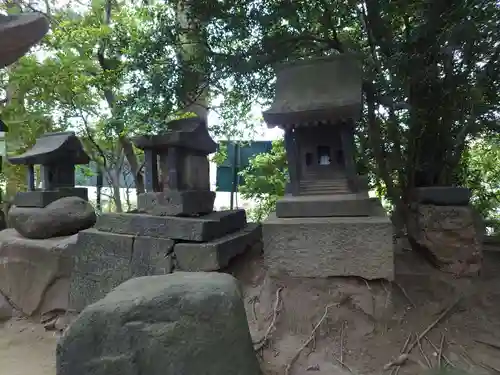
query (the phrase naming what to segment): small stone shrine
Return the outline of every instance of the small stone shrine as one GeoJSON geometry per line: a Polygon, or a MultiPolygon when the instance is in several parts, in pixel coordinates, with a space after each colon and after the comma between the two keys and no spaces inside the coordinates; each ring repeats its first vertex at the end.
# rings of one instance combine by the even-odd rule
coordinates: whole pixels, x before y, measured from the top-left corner
{"type": "Polygon", "coordinates": [[[134,141],[137,148],[144,149],[146,174],[146,193],[138,195],[138,210],[149,214],[163,216],[195,216],[212,212],[216,193],[210,190],[209,164],[208,155],[216,151],[217,145],[211,138],[205,125],[197,118],[188,118],[169,122],[169,132],[161,135],[137,137],[134,141]]]}
{"type": "Polygon", "coordinates": [[[134,140],[135,144],[145,151],[145,168],[146,192],[138,196],[138,213],[109,213],[100,215],[94,228],[80,232],[78,238],[78,248],[72,280],[70,294],[71,307],[78,311],[105,296],[112,289],[132,277],[167,274],[176,271],[215,271],[225,268],[233,257],[242,253],[261,240],[261,230],[258,224],[247,224],[245,210],[213,211],[215,194],[209,190],[209,167],[207,155],[215,151],[216,145],[210,137],[204,122],[198,118],[188,118],[167,123],[167,132],[159,135],[139,137],[134,140]]]}
{"type": "Polygon", "coordinates": [[[276,211],[263,224],[263,238],[266,263],[272,274],[284,273],[297,277],[359,276],[368,279],[394,279],[392,225],[378,199],[369,198],[366,179],[357,175],[355,160],[354,123],[360,117],[362,109],[361,80],[361,66],[353,56],[343,54],[330,57],[286,64],[278,67],[275,99],[270,109],[262,113],[269,127],[280,126],[285,132],[285,144],[290,179],[285,197],[277,202],[276,211]]]}
{"type": "Polygon", "coordinates": [[[28,180],[29,192],[18,192],[8,213],[9,228],[0,232],[0,255],[2,266],[0,270],[0,292],[26,315],[38,314],[43,315],[52,311],[65,311],[68,307],[69,282],[73,266],[73,251],[76,245],[78,232],[91,227],[95,224],[96,216],[94,209],[87,199],[87,188],[75,188],[75,164],[84,164],[90,161],[75,133],[69,132],[46,134],[38,139],[34,147],[23,154],[9,159],[12,164],[23,164],[28,166],[28,180]],[[35,189],[34,165],[41,165],[42,190],[35,189]]]}
{"type": "Polygon", "coordinates": [[[26,165],[28,169],[28,192],[20,192],[16,194],[13,204],[18,207],[38,207],[42,208],[59,199],[65,197],[79,197],[88,201],[88,192],[86,188],[75,188],[75,166],[79,164],[88,164],[90,160],[88,155],[85,152],[80,141],[73,132],[61,132],[59,133],[48,133],[39,138],[31,149],[20,155],[8,159],[11,164],[18,165],[26,165]],[[42,177],[42,189],[35,189],[35,174],[34,165],[40,165],[40,170],[42,177]]]}

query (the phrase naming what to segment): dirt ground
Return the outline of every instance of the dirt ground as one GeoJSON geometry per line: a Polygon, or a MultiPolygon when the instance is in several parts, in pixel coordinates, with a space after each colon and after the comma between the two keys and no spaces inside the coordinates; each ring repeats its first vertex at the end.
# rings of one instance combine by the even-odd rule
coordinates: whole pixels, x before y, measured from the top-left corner
{"type": "Polygon", "coordinates": [[[384,366],[400,356],[401,350],[410,335],[410,345],[414,343],[408,359],[398,370],[398,374],[423,374],[439,365],[453,367],[472,375],[500,374],[500,252],[487,252],[481,277],[473,279],[456,279],[433,268],[412,253],[400,251],[396,254],[396,283],[367,282],[362,279],[333,278],[321,280],[280,277],[271,278],[267,274],[260,256],[247,254],[232,265],[232,273],[242,281],[248,318],[254,342],[258,342],[264,337],[268,337],[259,353],[265,375],[294,375],[395,374],[396,366],[384,371],[384,366]],[[432,328],[420,341],[415,338],[432,324],[432,328]],[[498,344],[497,348],[485,343],[498,344]]]}
{"type": "Polygon", "coordinates": [[[53,332],[47,332],[40,324],[24,319],[13,319],[1,325],[0,326],[0,374],[11,375],[55,375],[55,351],[57,339],[57,334],[53,332]]]}
{"type": "MultiPolygon", "coordinates": [[[[500,344],[500,252],[487,252],[481,277],[474,279],[456,279],[435,270],[409,252],[399,252],[396,257],[397,278],[395,283],[368,282],[357,278],[305,279],[300,280],[287,277],[269,277],[260,254],[247,254],[234,261],[228,270],[242,282],[244,297],[250,328],[265,375],[294,375],[395,374],[396,367],[384,371],[384,366],[399,356],[401,350],[411,333],[410,343],[416,342],[407,360],[398,370],[399,374],[424,374],[430,367],[435,368],[439,363],[461,369],[472,375],[500,374],[500,349],[484,343],[500,344]],[[414,339],[436,320],[440,321],[418,342],[414,339]],[[442,319],[438,319],[450,306],[454,306],[442,319]]],[[[55,375],[55,350],[58,334],[45,331],[41,325],[25,319],[13,319],[0,326],[0,373],[12,375],[55,375]]]]}

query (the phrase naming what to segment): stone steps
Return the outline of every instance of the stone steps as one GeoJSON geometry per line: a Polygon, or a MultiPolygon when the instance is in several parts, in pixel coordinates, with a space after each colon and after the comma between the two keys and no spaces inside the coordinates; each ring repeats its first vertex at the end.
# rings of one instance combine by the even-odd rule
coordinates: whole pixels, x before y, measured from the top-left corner
{"type": "Polygon", "coordinates": [[[341,194],[350,193],[350,191],[346,180],[340,179],[334,179],[330,180],[320,180],[310,181],[306,180],[300,182],[299,189],[301,195],[312,195],[335,194],[341,194]]]}

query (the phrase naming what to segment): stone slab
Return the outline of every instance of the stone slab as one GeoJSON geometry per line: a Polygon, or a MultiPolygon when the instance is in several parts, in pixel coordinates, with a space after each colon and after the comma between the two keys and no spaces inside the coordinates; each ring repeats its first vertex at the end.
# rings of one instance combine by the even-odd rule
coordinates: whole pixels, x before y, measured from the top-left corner
{"type": "Polygon", "coordinates": [[[31,315],[43,305],[48,289],[59,278],[70,277],[73,267],[73,254],[76,249],[77,235],[40,240],[27,239],[23,237],[14,229],[7,229],[0,232],[0,292],[18,309],[27,315],[31,315]]]}
{"type": "Polygon", "coordinates": [[[148,192],[138,195],[138,212],[161,216],[193,216],[201,214],[207,214],[212,212],[215,199],[215,192],[208,190],[202,190],[180,191],[171,190],[162,192],[148,192]]]}
{"type": "Polygon", "coordinates": [[[172,272],[172,255],[174,241],[169,239],[146,237],[137,237],[130,235],[102,232],[95,229],[89,229],[79,233],[75,255],[73,273],[70,288],[70,306],[75,310],[80,311],[89,304],[102,298],[115,287],[130,278],[151,275],[167,274],[172,272]]]}
{"type": "Polygon", "coordinates": [[[358,276],[367,279],[394,279],[394,261],[392,237],[392,225],[388,217],[343,217],[321,218],[277,218],[273,213],[262,225],[265,263],[272,275],[286,274],[295,277],[313,277],[358,276]]]}
{"type": "Polygon", "coordinates": [[[122,234],[155,237],[198,242],[209,241],[240,229],[246,225],[246,215],[245,210],[230,210],[226,211],[214,212],[203,216],[195,217],[156,216],[145,214],[124,214],[112,213],[100,215],[97,220],[95,228],[101,231],[122,234]]]}
{"type": "Polygon", "coordinates": [[[352,194],[316,195],[293,196],[289,195],[279,200],[276,205],[276,216],[280,218],[307,217],[333,217],[356,216],[370,216],[373,214],[374,204],[379,199],[375,198],[369,198],[366,193],[352,194]]]}
{"type": "Polygon", "coordinates": [[[426,187],[416,188],[412,190],[411,196],[411,200],[422,204],[430,204],[442,206],[467,206],[471,197],[471,192],[468,188],[462,187],[434,186],[436,187],[426,187]]]}
{"type": "Polygon", "coordinates": [[[194,272],[201,271],[214,271],[219,270],[227,266],[230,260],[236,256],[243,253],[251,246],[255,243],[261,240],[262,233],[260,225],[255,223],[249,223],[246,227],[239,231],[209,242],[203,243],[179,243],[175,245],[174,250],[178,266],[181,271],[190,271],[194,272]]]}
{"type": "Polygon", "coordinates": [[[131,264],[132,254],[135,237],[130,235],[121,235],[117,234],[100,232],[94,229],[89,229],[79,233],[74,260],[74,269],[71,279],[69,300],[71,308],[77,311],[80,311],[89,304],[94,302],[102,298],[112,289],[133,276],[131,264]]]}
{"type": "Polygon", "coordinates": [[[136,237],[133,245],[132,264],[132,271],[133,275],[142,276],[145,270],[148,275],[155,275],[168,274],[172,272],[172,254],[175,242],[170,239],[147,237],[136,237]],[[142,269],[142,267],[146,267],[146,269],[142,269]]]}
{"type": "Polygon", "coordinates": [[[67,197],[78,197],[88,201],[88,188],[68,188],[63,190],[51,191],[35,191],[17,192],[13,200],[13,205],[20,207],[34,207],[43,208],[55,201],[62,198],[67,197]]]}

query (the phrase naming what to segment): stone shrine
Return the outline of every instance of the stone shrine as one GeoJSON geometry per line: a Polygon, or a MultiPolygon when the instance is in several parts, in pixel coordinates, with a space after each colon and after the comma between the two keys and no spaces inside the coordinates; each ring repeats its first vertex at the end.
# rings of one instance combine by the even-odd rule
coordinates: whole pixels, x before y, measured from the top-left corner
{"type": "Polygon", "coordinates": [[[138,196],[138,213],[109,213],[100,215],[94,228],[79,232],[75,263],[70,292],[71,307],[78,311],[103,297],[116,286],[133,277],[168,274],[174,271],[215,271],[225,268],[233,257],[243,252],[261,240],[261,227],[256,224],[247,224],[245,210],[236,210],[213,212],[214,193],[209,190],[209,167],[207,155],[215,150],[215,144],[209,136],[205,123],[199,117],[174,121],[167,124],[168,131],[163,134],[136,138],[134,142],[145,151],[145,178],[148,191],[138,196]]]}
{"type": "Polygon", "coordinates": [[[144,150],[146,174],[146,192],[138,195],[138,211],[163,216],[189,216],[209,213],[213,211],[215,192],[210,191],[209,162],[207,156],[217,151],[217,145],[211,138],[205,125],[196,117],[172,121],[168,125],[169,131],[164,134],[155,136],[145,136],[134,138],[134,144],[139,148],[144,150]],[[158,173],[158,166],[161,173],[158,173]]]}
{"type": "Polygon", "coordinates": [[[69,282],[73,266],[73,258],[78,232],[91,227],[95,224],[96,216],[94,209],[87,199],[87,189],[74,187],[75,176],[74,165],[88,163],[89,159],[76,135],[70,132],[47,134],[39,138],[33,148],[21,155],[8,159],[15,164],[24,164],[28,166],[29,192],[18,192],[8,213],[9,228],[0,232],[0,259],[2,266],[0,273],[0,291],[18,309],[28,316],[36,313],[43,315],[52,311],[64,311],[68,309],[69,282]],[[35,177],[33,165],[41,164],[43,190],[35,190],[35,177]]]}
{"type": "Polygon", "coordinates": [[[392,280],[394,276],[392,230],[392,225],[377,198],[369,198],[366,179],[357,175],[355,161],[354,122],[359,119],[362,109],[361,78],[361,64],[352,56],[343,54],[330,57],[285,64],[278,67],[275,99],[270,109],[262,114],[269,127],[280,126],[285,132],[285,145],[290,179],[285,196],[277,202],[276,211],[263,224],[263,238],[265,259],[271,273],[283,273],[298,277],[358,276],[368,279],[382,278],[392,280]]]}
{"type": "Polygon", "coordinates": [[[28,169],[28,192],[18,192],[14,199],[13,204],[19,207],[44,207],[60,198],[76,196],[88,201],[88,193],[86,188],[75,188],[75,165],[82,164],[88,164],[90,160],[88,155],[85,152],[80,141],[73,132],[60,132],[58,133],[48,133],[37,139],[34,147],[22,154],[17,156],[8,158],[10,163],[16,165],[26,165],[28,169]],[[40,165],[40,170],[42,177],[42,189],[35,189],[35,176],[34,165],[40,165]]]}

